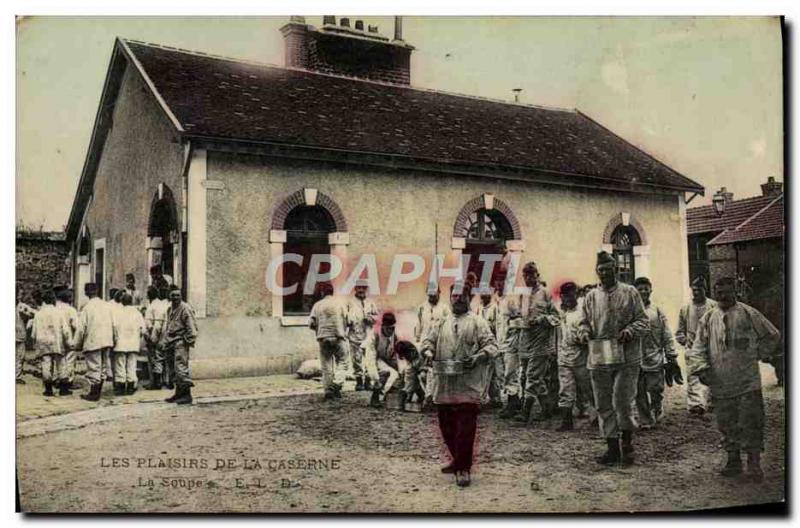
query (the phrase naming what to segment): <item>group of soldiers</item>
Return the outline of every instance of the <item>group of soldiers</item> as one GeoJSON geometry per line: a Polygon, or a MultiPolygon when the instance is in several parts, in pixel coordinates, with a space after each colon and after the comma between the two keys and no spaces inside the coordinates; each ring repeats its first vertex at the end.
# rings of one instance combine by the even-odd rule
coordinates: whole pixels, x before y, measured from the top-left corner
{"type": "Polygon", "coordinates": [[[18,384],[25,383],[22,374],[26,348],[31,348],[39,361],[45,396],[68,396],[72,394],[76,360],[81,354],[86,366],[85,377],[89,384],[89,391],[80,397],[88,401],[99,401],[104,382],[113,383],[113,393],[116,397],[136,393],[138,387],[137,362],[140,353],[147,356],[150,381],[147,390],[175,389],[175,393],[165,400],[179,404],[192,403],[191,389],[193,385],[189,367],[189,350],[194,345],[197,335],[194,312],[183,300],[180,289],[169,282],[168,278],[155,269],[150,272],[152,285],[148,287],[146,303],[137,289],[134,274],[126,274],[126,288],[109,288],[109,301],[100,298],[97,283],[86,283],[83,289],[87,300],[79,310],[73,307],[72,291],[65,286],[44,289],[33,294],[34,307],[23,302],[17,287],[16,328],[16,378],[18,384]]]}
{"type": "Polygon", "coordinates": [[[618,281],[616,259],[606,251],[598,253],[596,267],[599,285],[583,288],[571,281],[558,286],[559,307],[541,277],[536,263],[528,262],[521,273],[529,293],[505,295],[502,282],[471,294],[478,285],[474,273],[452,285],[449,303],[441,301],[437,285],[429,286],[427,301],[417,308],[413,341],[397,337],[395,313],[380,310],[368,295],[367,281],[357,281],[353,298],[345,302],[333,296],[333,285],[322,284],[322,299],[313,306],[309,322],[319,342],[325,401],[340,398],[342,385],[349,371],[356,379],[356,390],[372,391],[370,406],[382,407],[389,392],[397,391],[400,409],[414,398],[437,407],[440,429],[453,461],[441,471],[455,474],[458,486],[469,486],[477,417],[481,406],[503,407],[499,417],[530,425],[560,416],[559,432],[573,430],[575,415],[596,421],[607,448],[596,460],[603,465],[633,464],[635,431],[655,427],[664,416],[664,385],[684,384],[674,340],[686,349],[688,410],[692,416],[701,417],[713,407],[728,459],[721,473],[727,477],[743,473],[741,451],[747,453],[747,476],[756,482],[764,478],[759,456],[763,450],[764,412],[758,361],[777,363],[782,354],[779,332],[760,312],[736,300],[735,279],[718,279],[714,291],[716,301],[708,298],[703,278],[692,281],[692,301],[681,309],[674,339],[664,312],[651,301],[652,280],[639,276],[632,286],[618,281]]]}

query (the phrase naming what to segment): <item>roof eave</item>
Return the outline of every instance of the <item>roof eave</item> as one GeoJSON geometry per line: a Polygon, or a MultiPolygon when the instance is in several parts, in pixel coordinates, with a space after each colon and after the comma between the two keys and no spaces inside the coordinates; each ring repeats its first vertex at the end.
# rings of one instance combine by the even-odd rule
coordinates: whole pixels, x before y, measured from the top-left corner
{"type": "Polygon", "coordinates": [[[296,144],[218,137],[199,134],[185,133],[184,138],[203,145],[210,150],[233,151],[287,158],[355,164],[396,169],[409,169],[453,173],[513,180],[532,181],[556,185],[652,194],[670,194],[702,191],[703,187],[683,186],[678,187],[643,183],[632,184],[588,175],[562,172],[521,166],[480,164],[449,160],[426,159],[386,153],[366,152],[296,144]]]}

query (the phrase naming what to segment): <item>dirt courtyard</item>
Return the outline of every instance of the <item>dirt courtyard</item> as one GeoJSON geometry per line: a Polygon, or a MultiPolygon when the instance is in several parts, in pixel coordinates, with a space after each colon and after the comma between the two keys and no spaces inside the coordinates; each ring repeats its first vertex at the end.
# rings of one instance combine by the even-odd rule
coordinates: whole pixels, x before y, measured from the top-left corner
{"type": "Polygon", "coordinates": [[[765,380],[767,434],[763,484],[748,484],[716,475],[724,457],[714,423],[687,417],[684,387],[667,389],[667,417],[658,429],[637,435],[637,464],[628,468],[603,468],[592,460],[605,447],[596,430],[580,419],[577,432],[556,433],[557,420],[532,428],[519,427],[487,411],[480,414],[476,464],[471,488],[458,489],[451,476],[438,471],[444,460],[434,414],[415,414],[376,410],[367,407],[368,393],[347,392],[339,403],[323,403],[317,394],[177,407],[159,403],[139,403],[123,407],[131,409],[124,417],[17,438],[18,474],[23,511],[38,512],[565,512],[689,510],[783,501],[784,493],[784,396],[773,380],[765,380]]]}

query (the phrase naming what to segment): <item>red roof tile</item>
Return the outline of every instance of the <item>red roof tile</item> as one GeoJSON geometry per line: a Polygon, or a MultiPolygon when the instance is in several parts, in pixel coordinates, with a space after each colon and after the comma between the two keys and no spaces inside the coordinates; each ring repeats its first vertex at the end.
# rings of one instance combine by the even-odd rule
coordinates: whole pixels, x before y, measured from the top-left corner
{"type": "Polygon", "coordinates": [[[718,216],[712,205],[688,208],[686,214],[688,235],[719,232],[729,228],[734,228],[755,214],[775,199],[775,196],[759,196],[733,201],[726,204],[723,216],[718,216]]]}
{"type": "Polygon", "coordinates": [[[130,41],[124,41],[187,136],[241,141],[266,142],[368,154],[401,156],[414,160],[549,172],[568,182],[570,178],[591,178],[595,181],[702,192],[703,187],[675,171],[577,111],[527,106],[414,88],[244,62],[130,41]]]}
{"type": "Polygon", "coordinates": [[[736,227],[728,229],[709,241],[708,245],[728,244],[737,242],[784,237],[784,203],[783,194],[778,197],[770,196],[772,201],[746,220],[736,227]]]}

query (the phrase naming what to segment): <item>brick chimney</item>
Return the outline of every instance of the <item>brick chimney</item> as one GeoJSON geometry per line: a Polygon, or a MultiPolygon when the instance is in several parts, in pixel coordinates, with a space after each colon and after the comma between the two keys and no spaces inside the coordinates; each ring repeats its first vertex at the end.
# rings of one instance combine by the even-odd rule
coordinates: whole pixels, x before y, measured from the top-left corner
{"type": "Polygon", "coordinates": [[[402,20],[396,16],[395,27],[395,39],[392,40],[378,33],[376,26],[369,26],[365,32],[363,20],[356,20],[353,28],[348,18],[342,18],[337,26],[335,16],[324,16],[321,29],[308,24],[303,17],[292,16],[289,22],[281,28],[285,43],[285,65],[289,67],[407,85],[410,85],[410,57],[414,47],[402,40],[402,20]]]}
{"type": "Polygon", "coordinates": [[[780,195],[783,191],[783,186],[782,182],[776,182],[774,177],[770,176],[765,184],[761,184],[762,196],[776,196],[780,195]]]}

